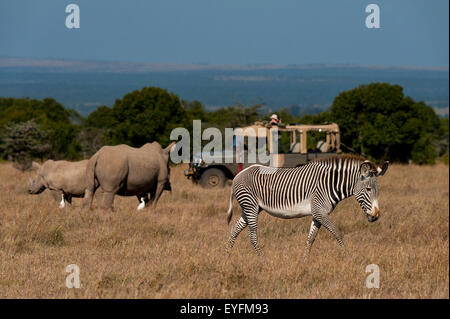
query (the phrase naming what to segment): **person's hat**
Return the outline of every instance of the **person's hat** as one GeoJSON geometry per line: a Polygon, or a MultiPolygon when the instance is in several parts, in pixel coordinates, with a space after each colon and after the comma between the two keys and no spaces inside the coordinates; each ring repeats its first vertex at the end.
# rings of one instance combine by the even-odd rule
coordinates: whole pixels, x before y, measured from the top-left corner
{"type": "Polygon", "coordinates": [[[271,117],[271,119],[275,119],[278,120],[277,114],[272,114],[271,117]]]}

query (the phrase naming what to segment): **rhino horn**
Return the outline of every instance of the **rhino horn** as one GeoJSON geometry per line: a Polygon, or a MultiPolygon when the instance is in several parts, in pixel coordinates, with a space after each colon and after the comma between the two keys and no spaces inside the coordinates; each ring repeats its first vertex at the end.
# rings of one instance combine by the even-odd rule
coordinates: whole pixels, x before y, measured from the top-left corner
{"type": "Polygon", "coordinates": [[[173,151],[174,148],[176,144],[176,142],[173,142],[163,150],[167,153],[171,153],[169,152],[173,151]]]}

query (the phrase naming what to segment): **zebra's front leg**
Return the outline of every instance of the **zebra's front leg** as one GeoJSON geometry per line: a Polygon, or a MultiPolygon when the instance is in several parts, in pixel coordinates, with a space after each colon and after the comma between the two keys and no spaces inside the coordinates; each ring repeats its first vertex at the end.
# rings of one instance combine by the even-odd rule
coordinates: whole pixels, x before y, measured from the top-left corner
{"type": "Polygon", "coordinates": [[[320,221],[323,226],[329,231],[330,231],[338,242],[341,247],[344,248],[344,244],[343,242],[342,235],[336,227],[329,218],[328,215],[324,215],[326,216],[322,216],[321,221],[320,221]]]}
{"type": "Polygon", "coordinates": [[[308,256],[310,252],[312,246],[314,242],[318,232],[322,224],[313,218],[312,222],[311,223],[310,230],[308,235],[307,244],[306,250],[303,256],[303,259],[307,259],[308,256]]]}
{"type": "Polygon", "coordinates": [[[242,216],[237,220],[231,231],[231,233],[230,237],[228,241],[227,248],[227,250],[229,253],[234,245],[236,239],[243,229],[245,229],[246,226],[247,228],[247,223],[242,216]]]}

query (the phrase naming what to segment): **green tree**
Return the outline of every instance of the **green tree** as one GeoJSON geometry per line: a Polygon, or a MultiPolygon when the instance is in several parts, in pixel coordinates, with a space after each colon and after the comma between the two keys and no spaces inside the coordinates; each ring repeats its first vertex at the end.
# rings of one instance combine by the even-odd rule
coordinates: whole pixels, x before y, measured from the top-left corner
{"type": "Polygon", "coordinates": [[[340,93],[334,100],[329,112],[329,119],[338,123],[340,127],[342,136],[342,142],[364,155],[376,159],[386,159],[405,162],[411,159],[416,163],[423,164],[433,163],[437,154],[433,141],[439,136],[440,126],[439,119],[432,108],[421,102],[416,102],[409,97],[404,96],[402,87],[398,85],[391,85],[387,83],[373,83],[368,85],[362,85],[355,89],[340,93]]]}
{"type": "Polygon", "coordinates": [[[257,120],[260,116],[259,111],[262,105],[258,104],[247,106],[245,106],[239,103],[236,105],[218,109],[213,111],[208,112],[206,118],[209,125],[222,129],[227,128],[234,128],[243,127],[251,124],[257,120]]]}
{"type": "Polygon", "coordinates": [[[185,110],[181,105],[179,98],[175,94],[167,92],[167,90],[155,87],[144,87],[143,89],[134,91],[125,95],[122,99],[117,99],[112,109],[115,122],[116,123],[112,130],[111,135],[113,144],[118,144],[122,143],[137,147],[149,142],[157,141],[164,146],[170,143],[170,134],[173,129],[177,127],[190,128],[189,118],[185,110]]]}
{"type": "Polygon", "coordinates": [[[113,110],[107,106],[100,106],[94,111],[90,113],[84,122],[84,126],[97,128],[104,129],[110,129],[114,127],[117,123],[113,110]]]}
{"type": "Polygon", "coordinates": [[[200,120],[205,123],[207,117],[207,113],[203,104],[196,100],[191,102],[186,101],[182,101],[182,104],[189,118],[190,122],[192,122],[192,120],[200,120]]]}
{"type": "Polygon", "coordinates": [[[78,133],[77,138],[84,158],[89,157],[105,145],[112,144],[112,129],[116,126],[117,122],[112,108],[105,106],[100,106],[94,111],[90,113],[83,123],[78,133]]]}

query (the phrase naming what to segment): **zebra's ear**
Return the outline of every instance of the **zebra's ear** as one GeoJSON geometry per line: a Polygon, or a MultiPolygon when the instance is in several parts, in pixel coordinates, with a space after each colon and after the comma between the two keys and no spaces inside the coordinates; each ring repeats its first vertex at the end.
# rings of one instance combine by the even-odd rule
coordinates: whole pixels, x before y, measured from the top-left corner
{"type": "Polygon", "coordinates": [[[389,161],[385,161],[385,162],[381,168],[379,167],[377,168],[377,172],[376,176],[383,176],[387,170],[389,165],[389,161]]]}
{"type": "Polygon", "coordinates": [[[359,170],[361,175],[363,179],[369,177],[371,174],[372,169],[372,165],[369,161],[365,160],[360,166],[360,168],[359,170]]]}

